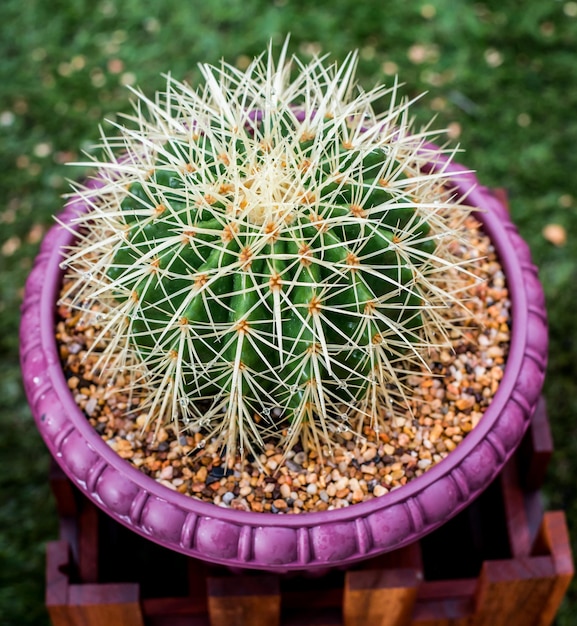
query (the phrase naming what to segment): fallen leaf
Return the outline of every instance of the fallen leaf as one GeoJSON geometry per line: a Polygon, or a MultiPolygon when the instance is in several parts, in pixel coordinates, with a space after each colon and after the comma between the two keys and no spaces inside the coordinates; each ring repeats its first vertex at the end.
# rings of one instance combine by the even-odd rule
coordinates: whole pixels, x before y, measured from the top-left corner
{"type": "Polygon", "coordinates": [[[560,247],[565,245],[567,240],[567,234],[565,229],[562,225],[556,224],[547,224],[543,229],[542,233],[544,238],[551,243],[556,246],[560,247]]]}

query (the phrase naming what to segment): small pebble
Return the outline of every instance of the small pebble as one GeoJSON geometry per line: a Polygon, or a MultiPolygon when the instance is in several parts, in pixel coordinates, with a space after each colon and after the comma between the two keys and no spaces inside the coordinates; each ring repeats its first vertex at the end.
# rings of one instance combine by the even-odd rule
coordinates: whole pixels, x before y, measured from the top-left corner
{"type": "Polygon", "coordinates": [[[162,480],[171,480],[173,477],[174,472],[174,468],[172,465],[168,465],[162,469],[158,477],[162,480]]]}
{"type": "Polygon", "coordinates": [[[373,492],[373,496],[377,497],[381,496],[387,493],[388,491],[385,487],[379,484],[374,487],[373,492]]]}
{"type": "Polygon", "coordinates": [[[291,494],[291,488],[288,484],[284,483],[280,485],[280,490],[281,496],[285,499],[286,499],[290,498],[291,494]]]}

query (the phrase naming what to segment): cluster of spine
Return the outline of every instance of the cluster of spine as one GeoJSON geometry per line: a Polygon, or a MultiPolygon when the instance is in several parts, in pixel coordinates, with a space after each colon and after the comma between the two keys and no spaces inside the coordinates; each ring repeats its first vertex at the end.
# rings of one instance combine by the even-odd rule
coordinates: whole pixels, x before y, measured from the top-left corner
{"type": "Polygon", "coordinates": [[[306,65],[294,57],[287,64],[286,45],[276,64],[270,51],[243,71],[224,64],[217,68],[203,65],[204,86],[194,90],[168,77],[166,91],[151,101],[138,92],[134,113],[113,137],[103,137],[104,158],[96,161],[101,187],[75,190],[90,207],[74,224],[79,234],[65,261],[77,308],[98,304],[103,351],[100,363],[105,377],[118,369],[129,372],[133,392],[142,398],[150,420],[175,421],[180,429],[200,430],[222,442],[229,454],[258,452],[269,438],[288,447],[299,440],[306,446],[319,446],[331,441],[334,431],[378,429],[407,398],[406,373],[425,362],[429,349],[446,343],[455,323],[447,312],[459,299],[465,269],[451,251],[470,209],[454,198],[443,166],[430,167],[440,154],[428,147],[429,132],[412,133],[408,116],[409,101],[397,101],[397,86],[364,92],[354,85],[355,58],[352,54],[339,68],[316,58],[306,65]],[[375,113],[374,104],[388,98],[385,112],[375,113]]]}

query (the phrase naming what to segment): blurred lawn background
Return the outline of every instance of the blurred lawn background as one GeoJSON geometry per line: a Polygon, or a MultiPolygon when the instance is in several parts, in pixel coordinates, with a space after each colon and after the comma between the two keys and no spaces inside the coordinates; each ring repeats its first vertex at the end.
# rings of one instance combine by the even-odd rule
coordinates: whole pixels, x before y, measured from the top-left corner
{"type": "MultiPolygon", "coordinates": [[[[417,119],[424,122],[434,113],[439,127],[467,150],[461,160],[477,171],[483,184],[508,189],[514,219],[531,248],[547,292],[551,332],[551,358],[546,392],[557,446],[546,489],[547,507],[566,509],[577,553],[577,331],[574,324],[577,300],[577,1],[509,0],[474,2],[463,0],[370,1],[354,0],[209,0],[50,0],[1,0],[0,5],[0,614],[1,626],[44,626],[49,623],[43,607],[45,542],[57,537],[56,515],[47,484],[48,455],[34,427],[20,384],[17,335],[22,287],[42,237],[61,206],[68,179],[80,177],[84,172],[65,165],[98,139],[98,123],[128,109],[126,85],[140,86],[149,96],[163,86],[162,72],[194,83],[198,78],[197,63],[224,60],[242,67],[272,39],[280,45],[290,31],[291,49],[306,58],[315,52],[330,52],[338,62],[352,48],[360,51],[359,75],[364,86],[390,81],[398,73],[408,96],[429,92],[414,108],[417,119]]],[[[557,624],[577,624],[577,583],[571,590],[557,624]]]]}

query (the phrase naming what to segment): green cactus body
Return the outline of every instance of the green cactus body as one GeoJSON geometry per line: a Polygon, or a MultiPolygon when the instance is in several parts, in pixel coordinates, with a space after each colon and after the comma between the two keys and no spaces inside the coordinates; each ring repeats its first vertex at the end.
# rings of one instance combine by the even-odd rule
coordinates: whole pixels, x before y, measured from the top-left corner
{"type": "MultiPolygon", "coordinates": [[[[118,337],[110,344],[129,355],[151,395],[150,411],[220,436],[230,449],[257,449],[268,435],[292,444],[298,436],[307,441],[328,441],[332,430],[346,428],[360,416],[378,430],[382,404],[403,396],[403,375],[431,344],[431,338],[445,334],[435,310],[452,304],[453,293],[440,290],[438,276],[446,268],[456,266],[445,242],[455,235],[448,225],[448,213],[468,210],[447,200],[443,175],[426,173],[423,136],[409,137],[404,126],[406,103],[377,117],[367,105],[383,93],[383,89],[333,102],[341,80],[351,89],[353,60],[329,74],[318,59],[294,84],[286,81],[286,70],[257,62],[242,76],[235,70],[218,78],[206,67],[207,91],[200,96],[170,81],[164,107],[148,103],[157,124],[137,118],[140,133],[126,133],[126,161],[100,165],[110,180],[83,226],[106,221],[105,250],[94,261],[94,237],[89,234],[92,265],[100,278],[93,292],[107,303],[105,331],[118,337]]],[[[85,253],[74,250],[68,264],[81,268],[85,253]]]]}

